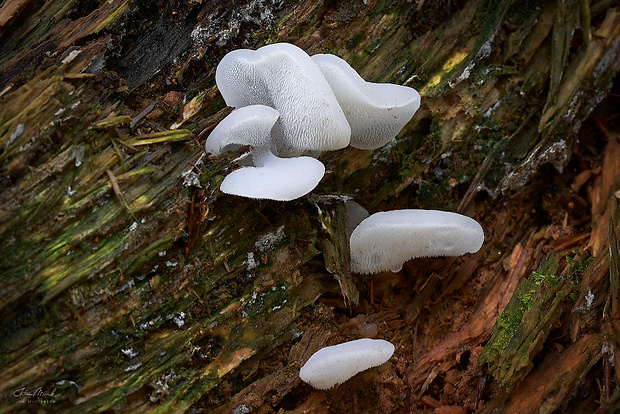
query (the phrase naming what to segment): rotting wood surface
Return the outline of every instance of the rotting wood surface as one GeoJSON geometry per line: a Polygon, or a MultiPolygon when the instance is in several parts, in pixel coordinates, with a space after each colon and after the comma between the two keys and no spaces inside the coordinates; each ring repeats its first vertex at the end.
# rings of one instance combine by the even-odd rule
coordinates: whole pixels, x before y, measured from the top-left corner
{"type": "Polygon", "coordinates": [[[612,1],[561,0],[557,2],[471,1],[389,1],[323,2],[235,1],[233,5],[210,1],[168,2],[8,1],[0,6],[0,253],[1,412],[154,412],[430,412],[447,413],[615,409],[620,405],[620,364],[618,318],[617,192],[619,188],[618,100],[613,82],[620,67],[620,13],[612,1]],[[291,203],[246,200],[219,194],[218,185],[241,152],[209,160],[201,150],[210,130],[228,113],[214,83],[215,65],[228,50],[282,41],[294,43],[311,53],[333,53],[345,59],[368,81],[399,83],[417,88],[423,96],[421,109],[393,143],[374,152],[348,149],[322,155],[329,172],[312,195],[291,203]],[[348,272],[342,234],[342,201],[350,196],[372,212],[397,208],[436,208],[461,212],[480,220],[487,236],[482,251],[462,258],[422,259],[407,263],[401,273],[360,276],[348,272]],[[319,347],[365,336],[385,338],[397,346],[391,362],[363,373],[332,391],[315,391],[296,377],[299,367],[319,347]],[[27,396],[38,389],[53,395],[27,396]]]}

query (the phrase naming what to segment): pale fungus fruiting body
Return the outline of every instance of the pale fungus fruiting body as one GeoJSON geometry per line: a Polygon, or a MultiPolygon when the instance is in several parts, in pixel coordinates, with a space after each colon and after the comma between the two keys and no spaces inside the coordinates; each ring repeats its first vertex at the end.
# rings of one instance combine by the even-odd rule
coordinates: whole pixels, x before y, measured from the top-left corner
{"type": "Polygon", "coordinates": [[[350,238],[351,270],[358,273],[376,273],[389,270],[395,272],[399,271],[404,263],[412,258],[443,256],[457,256],[478,251],[484,242],[484,234],[482,228],[478,222],[468,217],[456,213],[431,210],[397,210],[375,213],[360,223],[353,231],[350,238]]]}
{"type": "Polygon", "coordinates": [[[279,158],[272,153],[275,146],[272,140],[272,129],[279,116],[278,110],[262,105],[251,105],[234,110],[215,128],[209,136],[205,145],[206,152],[217,155],[226,150],[243,145],[252,145],[253,166],[246,166],[230,173],[221,183],[220,190],[228,194],[258,199],[269,199],[281,201],[288,201],[301,197],[314,189],[323,176],[325,171],[324,165],[320,161],[309,157],[279,158]]]}
{"type": "Polygon", "coordinates": [[[251,105],[234,110],[215,127],[209,136],[205,144],[205,151],[214,155],[218,155],[226,150],[235,149],[244,145],[249,145],[253,147],[265,147],[270,148],[272,144],[271,131],[279,116],[279,112],[271,107],[260,105],[251,105]]]}
{"type": "MultiPolygon", "coordinates": [[[[420,95],[413,88],[397,85],[366,82],[347,62],[333,55],[316,55],[311,57],[298,47],[290,44],[279,43],[262,47],[256,51],[243,49],[230,52],[222,60],[216,69],[216,83],[227,105],[235,108],[211,133],[205,145],[206,152],[214,155],[244,145],[252,146],[252,166],[237,169],[224,178],[220,186],[221,192],[250,198],[289,201],[306,195],[316,187],[325,173],[325,166],[316,159],[305,155],[340,149],[349,145],[362,149],[376,149],[390,142],[409,121],[420,107],[420,95]]],[[[405,262],[416,257],[455,256],[478,251],[484,242],[483,229],[474,219],[454,213],[428,210],[404,210],[376,213],[370,216],[364,208],[351,200],[345,203],[347,235],[350,243],[351,270],[358,273],[375,273],[390,270],[397,273],[405,262]]],[[[387,362],[394,353],[394,345],[385,340],[365,338],[323,348],[312,355],[299,371],[300,379],[318,389],[329,389],[346,381],[358,373],[387,362]]],[[[362,327],[363,335],[376,336],[379,329],[373,322],[362,327]]]]}
{"type": "Polygon", "coordinates": [[[256,150],[253,155],[255,166],[237,169],[225,177],[220,187],[221,192],[256,199],[268,199],[282,201],[289,201],[299,198],[313,190],[324,175],[325,167],[320,161],[310,157],[280,158],[275,156],[269,150],[256,150]]]}
{"type": "Polygon", "coordinates": [[[221,61],[216,70],[216,83],[226,103],[236,109],[213,130],[205,145],[206,151],[215,155],[242,145],[251,145],[255,165],[235,171],[223,180],[220,188],[225,193],[261,199],[290,200],[305,195],[317,185],[326,169],[319,161],[299,155],[317,155],[321,152],[340,149],[350,145],[364,149],[376,149],[393,139],[418,109],[420,98],[417,92],[411,88],[392,84],[377,84],[364,81],[344,60],[332,55],[317,55],[311,57],[299,47],[285,43],[276,43],[253,50],[241,49],[230,52],[221,61]],[[264,157],[265,163],[257,165],[257,157],[264,157]]]}
{"type": "Polygon", "coordinates": [[[333,92],[315,63],[302,49],[290,44],[280,43],[265,46],[255,51],[244,49],[232,51],[223,58],[216,70],[216,83],[228,106],[239,107],[259,104],[269,106],[279,111],[280,118],[274,129],[274,136],[280,156],[293,156],[309,152],[334,150],[346,147],[350,142],[351,129],[333,92]]]}
{"type": "Polygon", "coordinates": [[[420,95],[414,88],[394,84],[366,82],[345,60],[330,54],[318,54],[311,58],[317,64],[333,91],[351,127],[351,146],[362,149],[376,149],[390,142],[404,126],[408,123],[420,106],[420,95]]]}
{"type": "Polygon", "coordinates": [[[312,355],[300,370],[299,375],[303,381],[318,389],[329,389],[346,381],[358,373],[386,362],[390,359],[394,351],[394,345],[386,340],[365,338],[323,348],[312,355]]]}

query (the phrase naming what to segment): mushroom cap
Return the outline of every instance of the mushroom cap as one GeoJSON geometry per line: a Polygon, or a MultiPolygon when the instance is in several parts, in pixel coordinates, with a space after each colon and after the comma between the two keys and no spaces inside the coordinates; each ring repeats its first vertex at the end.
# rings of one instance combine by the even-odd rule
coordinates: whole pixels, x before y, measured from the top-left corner
{"type": "Polygon", "coordinates": [[[345,60],[330,54],[320,54],[312,56],[312,60],[317,64],[333,91],[351,127],[351,146],[362,149],[376,149],[390,142],[404,126],[408,123],[420,106],[420,95],[415,89],[404,86],[386,83],[376,83],[366,82],[345,60]]]}
{"type": "Polygon", "coordinates": [[[259,149],[254,151],[254,161],[255,167],[243,167],[227,175],[221,184],[220,189],[223,193],[258,199],[269,199],[281,201],[290,201],[303,196],[313,190],[322,178],[325,172],[325,167],[321,162],[311,157],[279,158],[266,149],[259,149]]]}
{"type": "Polygon", "coordinates": [[[247,145],[254,147],[272,147],[272,142],[271,131],[279,116],[278,111],[270,107],[262,105],[251,105],[234,110],[217,125],[210,134],[205,144],[205,149],[207,153],[218,155],[228,149],[235,149],[240,146],[247,145]]]}
{"type": "Polygon", "coordinates": [[[328,389],[349,379],[358,373],[386,362],[390,359],[394,351],[394,345],[386,340],[365,338],[322,348],[311,356],[300,370],[299,375],[302,380],[318,389],[328,389]]]}
{"type": "Polygon", "coordinates": [[[400,270],[404,262],[417,257],[457,256],[478,251],[484,242],[484,233],[479,223],[473,219],[456,213],[432,210],[396,210],[387,212],[378,212],[363,220],[353,231],[350,238],[351,268],[356,273],[375,273],[390,270],[395,272],[400,270]]]}
{"type": "Polygon", "coordinates": [[[351,129],[333,92],[314,61],[301,49],[291,44],[279,43],[265,46],[255,51],[244,49],[235,50],[227,54],[218,65],[216,72],[216,83],[228,106],[239,107],[259,104],[269,106],[279,111],[280,119],[273,130],[279,155],[284,156],[298,155],[308,151],[319,151],[334,150],[346,147],[350,142],[351,129]]]}

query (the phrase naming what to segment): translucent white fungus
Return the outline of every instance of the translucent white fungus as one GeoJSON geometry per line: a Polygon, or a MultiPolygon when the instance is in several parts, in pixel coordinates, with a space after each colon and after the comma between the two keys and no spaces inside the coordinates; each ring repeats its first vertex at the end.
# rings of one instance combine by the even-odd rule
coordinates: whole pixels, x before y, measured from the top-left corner
{"type": "Polygon", "coordinates": [[[300,370],[299,376],[305,382],[318,389],[328,389],[349,379],[358,373],[368,369],[382,364],[388,361],[394,352],[394,345],[385,340],[365,338],[323,348],[312,355],[300,370]]]}
{"type": "Polygon", "coordinates": [[[345,223],[346,227],[347,235],[349,237],[355,228],[365,219],[369,216],[369,212],[366,209],[356,202],[352,200],[348,200],[344,203],[346,219],[345,223]]]}
{"type": "Polygon", "coordinates": [[[376,149],[390,142],[403,127],[408,123],[420,106],[420,96],[415,89],[404,86],[386,83],[382,84],[366,82],[347,62],[336,56],[329,54],[318,54],[311,58],[317,64],[333,91],[351,127],[351,146],[362,149],[376,149]]]}
{"type": "Polygon", "coordinates": [[[244,49],[235,50],[227,54],[218,65],[216,72],[216,83],[227,104],[236,108],[257,104],[269,106],[280,112],[280,118],[273,130],[279,156],[299,155],[305,152],[318,152],[343,148],[349,144],[351,133],[350,127],[332,90],[314,61],[301,49],[291,44],[279,43],[265,46],[255,51],[244,49]]]}
{"type": "Polygon", "coordinates": [[[277,157],[267,150],[263,149],[254,151],[254,161],[255,167],[245,167],[234,171],[225,177],[220,187],[221,192],[229,194],[258,199],[269,199],[283,201],[288,201],[299,198],[313,190],[322,178],[325,172],[325,166],[319,161],[310,157],[282,158],[277,157]]]}
{"type": "Polygon", "coordinates": [[[478,251],[484,242],[484,231],[478,222],[470,218],[456,213],[431,210],[397,210],[376,213],[361,222],[350,236],[351,269],[358,273],[375,273],[390,270],[397,273],[405,262],[416,257],[457,256],[478,251]]]}
{"type": "Polygon", "coordinates": [[[272,140],[272,129],[279,116],[278,111],[270,107],[262,105],[250,105],[235,110],[219,123],[209,136],[205,145],[206,151],[216,155],[234,146],[249,145],[253,147],[253,158],[254,166],[239,169],[228,175],[223,181],[220,188],[223,193],[259,199],[288,200],[299,198],[314,189],[323,176],[325,169],[321,162],[313,158],[303,157],[285,159],[276,157],[271,151],[274,146],[272,140]]]}
{"type": "Polygon", "coordinates": [[[215,127],[209,136],[205,144],[206,152],[211,154],[218,155],[228,149],[235,149],[244,145],[249,145],[253,147],[270,147],[272,143],[271,132],[279,116],[278,111],[270,107],[262,105],[251,105],[234,110],[215,127]]]}

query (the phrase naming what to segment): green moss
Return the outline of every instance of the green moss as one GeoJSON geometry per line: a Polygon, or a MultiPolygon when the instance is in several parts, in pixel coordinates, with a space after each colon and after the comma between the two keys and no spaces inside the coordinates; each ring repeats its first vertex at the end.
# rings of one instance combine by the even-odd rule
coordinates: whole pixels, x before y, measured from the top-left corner
{"type": "Polygon", "coordinates": [[[525,312],[533,306],[533,297],[535,289],[525,287],[521,292],[517,292],[513,298],[514,304],[511,300],[511,306],[507,307],[499,316],[496,323],[495,332],[495,340],[488,353],[497,357],[503,353],[511,340],[515,336],[520,325],[525,312]]]}
{"type": "Polygon", "coordinates": [[[369,44],[361,51],[354,54],[348,59],[348,63],[355,69],[359,72],[361,68],[365,66],[371,57],[374,52],[378,49],[381,44],[381,39],[375,39],[369,44]]]}
{"type": "MultiPolygon", "coordinates": [[[[499,316],[492,336],[480,356],[480,361],[488,364],[489,370],[500,384],[507,387],[512,386],[532,368],[532,360],[542,348],[547,336],[564,309],[572,305],[571,294],[575,292],[577,284],[573,272],[564,277],[558,273],[559,259],[558,255],[552,255],[541,263],[538,269],[520,283],[510,302],[499,316]]],[[[579,273],[592,261],[583,261],[579,264],[575,261],[569,261],[574,272],[579,273]]]]}
{"type": "Polygon", "coordinates": [[[346,41],[346,45],[347,49],[351,50],[357,48],[360,44],[362,42],[366,39],[366,33],[363,31],[356,34],[355,34],[346,41]]]}
{"type": "Polygon", "coordinates": [[[579,284],[581,275],[586,269],[595,259],[594,257],[585,258],[580,252],[576,252],[577,257],[578,255],[578,260],[573,259],[566,255],[566,262],[570,265],[570,269],[567,278],[576,286],[579,284]]]}
{"type": "Polygon", "coordinates": [[[422,206],[426,208],[444,209],[450,211],[455,210],[455,206],[451,197],[450,197],[445,185],[441,180],[433,180],[421,183],[418,188],[416,194],[422,206]]]}
{"type": "Polygon", "coordinates": [[[394,0],[380,0],[375,6],[375,7],[372,11],[369,16],[370,19],[377,17],[377,16],[386,14],[387,12],[393,5],[395,3],[394,0]]]}
{"type": "MultiPolygon", "coordinates": [[[[578,261],[567,256],[566,257],[566,262],[570,265],[570,269],[567,277],[570,281],[572,285],[576,287],[579,285],[581,276],[586,269],[595,259],[594,257],[585,258],[580,252],[575,252],[578,257],[578,261]]],[[[577,292],[575,291],[570,294],[571,299],[576,300],[577,298],[577,292]]]]}
{"type": "Polygon", "coordinates": [[[511,312],[502,312],[499,316],[496,323],[496,331],[500,332],[497,337],[494,346],[494,352],[500,353],[504,351],[520,323],[525,309],[521,306],[511,312]]]}
{"type": "Polygon", "coordinates": [[[555,288],[565,278],[557,274],[558,264],[558,260],[557,256],[551,256],[550,258],[543,261],[538,270],[532,272],[532,274],[520,284],[507,307],[498,317],[493,337],[485,349],[486,360],[492,360],[495,358],[499,358],[506,349],[512,339],[516,337],[518,330],[521,325],[522,319],[526,311],[532,308],[535,304],[540,305],[539,302],[542,290],[546,288],[555,288]]]}

